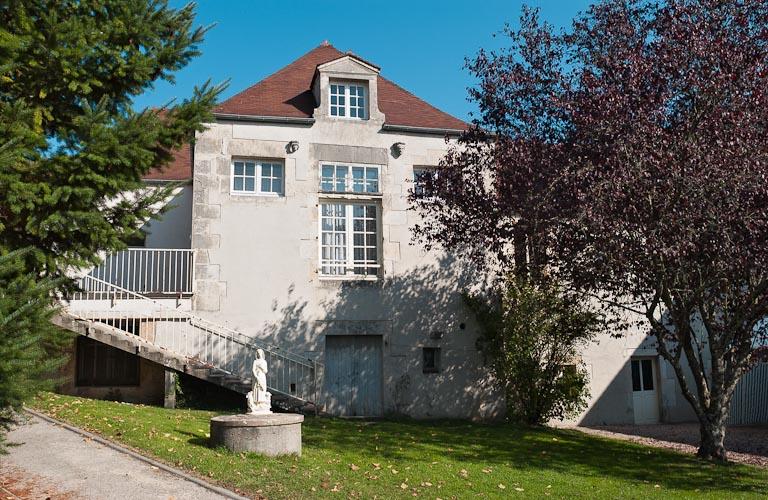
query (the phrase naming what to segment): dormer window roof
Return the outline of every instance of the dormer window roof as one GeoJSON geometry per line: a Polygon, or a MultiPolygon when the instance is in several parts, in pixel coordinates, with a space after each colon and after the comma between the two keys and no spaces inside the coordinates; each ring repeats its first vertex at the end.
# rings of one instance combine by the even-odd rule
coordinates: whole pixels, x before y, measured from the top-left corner
{"type": "MultiPolygon", "coordinates": [[[[323,70],[335,68],[347,62],[358,64],[361,68],[367,68],[369,72],[368,80],[369,86],[366,90],[366,103],[365,120],[384,119],[384,126],[410,127],[416,130],[464,131],[467,127],[466,123],[434,107],[380,75],[378,67],[356,55],[340,51],[328,43],[324,43],[261,81],[228,99],[215,108],[214,114],[221,119],[231,116],[309,120],[315,117],[323,97],[315,92],[315,80],[323,70]],[[376,96],[370,85],[372,81],[376,86],[376,96]],[[380,114],[375,117],[373,111],[374,106],[380,114]]],[[[330,118],[329,100],[325,100],[322,112],[330,118]]],[[[332,75],[334,79],[358,80],[358,78],[342,78],[332,75]]]]}

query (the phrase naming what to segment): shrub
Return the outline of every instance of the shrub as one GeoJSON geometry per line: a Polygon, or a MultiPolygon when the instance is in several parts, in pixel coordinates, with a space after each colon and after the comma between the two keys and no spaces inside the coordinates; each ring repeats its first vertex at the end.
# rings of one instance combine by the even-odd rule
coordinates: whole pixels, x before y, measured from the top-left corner
{"type": "Polygon", "coordinates": [[[580,298],[566,292],[559,286],[546,280],[536,284],[525,278],[511,277],[486,294],[466,294],[465,300],[476,315],[483,330],[481,345],[496,378],[503,387],[509,417],[530,424],[542,424],[553,418],[561,420],[574,416],[584,409],[589,395],[587,372],[578,361],[579,350],[596,335],[601,323],[599,316],[589,310],[580,298]]]}

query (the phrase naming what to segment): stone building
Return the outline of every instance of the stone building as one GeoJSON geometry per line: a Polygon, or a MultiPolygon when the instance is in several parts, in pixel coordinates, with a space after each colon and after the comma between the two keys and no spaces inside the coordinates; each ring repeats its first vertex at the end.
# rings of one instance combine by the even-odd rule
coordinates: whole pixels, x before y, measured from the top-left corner
{"type": "MultiPolygon", "coordinates": [[[[248,388],[248,367],[255,348],[264,348],[270,363],[268,386],[277,399],[292,407],[308,405],[333,415],[492,419],[504,415],[501,394],[495,389],[478,347],[479,327],[463,303],[461,292],[476,276],[454,256],[426,251],[411,243],[411,228],[419,216],[408,207],[408,192],[421,190],[420,173],[434,168],[466,124],[432,106],[382,76],[377,65],[324,43],[270,76],[219,104],[214,119],[166,170],[151,172],[147,184],[184,180],[168,212],[146,225],[146,239],[127,251],[111,256],[82,280],[84,292],[72,298],[61,324],[80,333],[64,391],[95,397],[112,397],[132,401],[160,401],[172,394],[174,373],[183,372],[244,393],[248,388]]],[[[670,368],[662,363],[643,334],[614,339],[607,334],[585,350],[580,360],[591,374],[592,401],[579,421],[592,424],[692,420],[670,368]]]]}

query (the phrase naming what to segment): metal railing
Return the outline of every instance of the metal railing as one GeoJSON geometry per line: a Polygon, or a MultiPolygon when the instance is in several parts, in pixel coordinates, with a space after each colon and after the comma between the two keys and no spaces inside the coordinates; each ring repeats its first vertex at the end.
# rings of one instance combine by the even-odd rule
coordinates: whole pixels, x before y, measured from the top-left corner
{"type": "MultiPolygon", "coordinates": [[[[104,261],[87,275],[89,276],[124,289],[147,295],[167,295],[192,294],[193,271],[194,267],[193,251],[189,249],[130,248],[107,256],[104,261]]],[[[87,280],[83,280],[82,287],[86,291],[87,280]]]]}
{"type": "MultiPolygon", "coordinates": [[[[113,300],[111,308],[91,311],[69,310],[65,301],[64,308],[67,313],[78,319],[106,324],[127,334],[138,335],[143,341],[235,376],[244,381],[252,380],[251,365],[256,355],[256,349],[263,349],[268,365],[267,383],[269,391],[317,404],[318,385],[317,380],[319,362],[284,350],[279,347],[261,342],[240,332],[204,319],[187,312],[168,307],[147,297],[92,276],[87,276],[82,279],[84,287],[96,293],[101,293],[113,300]]],[[[79,300],[76,295],[68,300],[79,300]]]]}

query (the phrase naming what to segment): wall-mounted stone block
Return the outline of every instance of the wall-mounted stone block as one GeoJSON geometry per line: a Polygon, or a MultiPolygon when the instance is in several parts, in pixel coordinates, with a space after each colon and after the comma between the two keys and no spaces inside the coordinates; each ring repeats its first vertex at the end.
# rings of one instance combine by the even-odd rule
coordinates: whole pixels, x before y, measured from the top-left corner
{"type": "Polygon", "coordinates": [[[279,141],[271,141],[247,139],[233,139],[228,142],[228,154],[234,157],[272,158],[284,158],[287,154],[285,149],[287,142],[279,141]]]}
{"type": "Polygon", "coordinates": [[[401,256],[400,251],[400,242],[386,242],[385,240],[383,249],[384,251],[384,255],[386,259],[396,260],[400,260],[401,256]]]}
{"type": "Polygon", "coordinates": [[[221,237],[217,234],[209,234],[206,233],[202,234],[192,234],[192,248],[197,249],[215,249],[220,247],[220,241],[221,237]]]}
{"type": "Polygon", "coordinates": [[[193,209],[193,217],[198,218],[215,219],[219,219],[221,215],[221,205],[205,204],[194,204],[193,209]]]}
{"type": "Polygon", "coordinates": [[[204,264],[196,263],[195,268],[195,279],[204,280],[214,280],[218,281],[220,277],[220,266],[217,264],[204,264]]]}
{"type": "Polygon", "coordinates": [[[327,161],[357,163],[380,165],[387,165],[389,156],[386,148],[375,148],[359,146],[352,146],[329,144],[310,144],[310,157],[316,158],[322,161],[327,161]]]}
{"type": "Polygon", "coordinates": [[[407,225],[407,215],[406,211],[398,210],[390,210],[384,212],[383,219],[383,224],[398,225],[407,225]]]}
{"type": "Polygon", "coordinates": [[[205,153],[212,154],[219,154],[221,150],[222,143],[220,138],[214,136],[214,137],[199,136],[196,140],[195,145],[195,152],[196,154],[200,153],[205,154],[205,153]]]}

